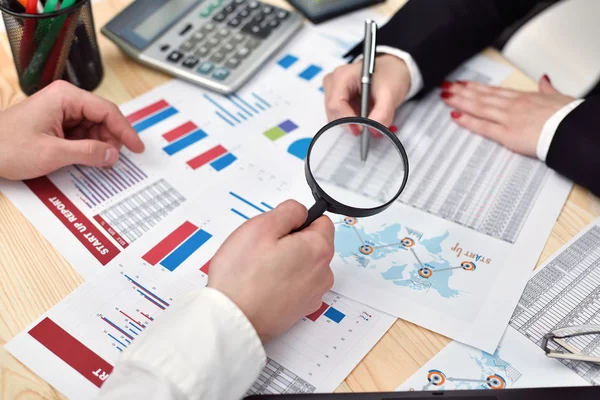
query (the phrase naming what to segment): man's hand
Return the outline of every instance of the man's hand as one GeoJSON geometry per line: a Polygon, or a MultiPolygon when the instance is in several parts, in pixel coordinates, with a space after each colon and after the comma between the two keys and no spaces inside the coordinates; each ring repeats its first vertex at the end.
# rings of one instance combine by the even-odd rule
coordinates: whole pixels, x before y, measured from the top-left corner
{"type": "Polygon", "coordinates": [[[550,117],[564,106],[576,99],[559,93],[552,85],[546,75],[539,80],[539,92],[523,92],[484,85],[474,82],[459,82],[455,83],[445,82],[442,86],[443,90],[441,96],[444,102],[455,109],[450,113],[455,122],[469,130],[499,143],[511,150],[525,155],[535,157],[538,142],[543,126],[550,117]]]}
{"type": "Polygon", "coordinates": [[[249,220],[232,234],[225,242],[211,261],[208,286],[219,290],[231,299],[245,314],[256,330],[263,343],[283,333],[302,317],[316,311],[321,305],[323,295],[333,286],[333,275],[329,265],[334,253],[334,226],[328,217],[321,217],[303,231],[291,234],[293,230],[301,226],[306,221],[307,211],[305,207],[294,201],[286,201],[271,211],[249,220]]]}
{"type": "MultiPolygon", "coordinates": [[[[386,126],[391,126],[396,108],[404,101],[410,88],[410,74],[406,63],[398,57],[391,55],[379,55],[376,60],[376,68],[373,77],[371,91],[372,103],[372,110],[368,117],[386,126]]],[[[358,62],[339,67],[325,77],[324,82],[325,98],[327,114],[330,121],[344,117],[354,117],[360,115],[362,63],[358,62]]]]}
{"type": "Polygon", "coordinates": [[[144,146],[132,127],[116,106],[112,103],[63,81],[57,81],[27,99],[0,113],[0,177],[15,180],[27,179],[45,175],[67,165],[78,164],[99,167],[107,167],[112,165],[119,159],[119,151],[122,145],[137,153],[144,151],[144,146]]]}

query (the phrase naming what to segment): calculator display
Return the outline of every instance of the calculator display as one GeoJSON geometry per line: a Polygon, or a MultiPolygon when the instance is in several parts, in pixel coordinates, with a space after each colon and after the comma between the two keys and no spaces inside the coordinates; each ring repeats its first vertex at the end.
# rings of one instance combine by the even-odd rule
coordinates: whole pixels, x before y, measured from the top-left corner
{"type": "Polygon", "coordinates": [[[150,42],[184,14],[189,8],[189,6],[194,5],[199,1],[196,0],[178,0],[174,1],[168,1],[154,11],[151,15],[147,15],[143,21],[133,28],[133,32],[148,42],[150,42]]]}

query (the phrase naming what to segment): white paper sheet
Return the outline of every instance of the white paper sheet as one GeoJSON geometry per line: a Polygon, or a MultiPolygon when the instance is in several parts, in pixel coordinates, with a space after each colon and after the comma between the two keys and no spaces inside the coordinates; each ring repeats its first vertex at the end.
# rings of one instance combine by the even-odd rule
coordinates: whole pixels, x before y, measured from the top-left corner
{"type": "Polygon", "coordinates": [[[317,57],[311,53],[320,38],[306,30],[278,55],[243,89],[231,96],[221,96],[181,81],[174,80],[120,107],[132,122],[146,146],[145,153],[138,155],[123,149],[121,161],[111,169],[89,168],[76,166],[63,169],[48,176],[29,182],[30,190],[25,183],[0,180],[0,189],[79,272],[86,279],[92,276],[117,255],[155,226],[162,219],[211,182],[227,179],[233,165],[245,163],[249,154],[245,146],[249,142],[269,147],[280,146],[296,160],[306,152],[306,144],[325,120],[321,83],[324,73],[343,61],[329,55],[325,48],[317,57]],[[321,70],[314,78],[307,80],[298,77],[309,66],[318,66],[321,70]],[[292,53],[297,61],[286,69],[278,61],[292,53]],[[268,136],[263,133],[284,125],[283,136],[268,136]],[[200,166],[203,154],[211,160],[200,166]],[[138,113],[146,109],[145,118],[138,113]]]}
{"type": "MultiPolygon", "coordinates": [[[[237,172],[231,180],[219,182],[194,203],[190,202],[168,217],[154,229],[110,262],[99,275],[88,281],[13,340],[7,347],[11,353],[55,387],[70,398],[91,398],[107,377],[121,350],[125,350],[146,327],[159,320],[162,310],[171,306],[179,296],[192,288],[205,286],[207,278],[205,266],[226,236],[248,218],[267,210],[293,195],[293,185],[262,168],[253,165],[237,172]],[[180,245],[166,256],[149,253],[169,234],[185,224],[191,224],[211,236],[186,258],[179,254],[180,245]],[[58,341],[84,347],[70,358],[60,353],[53,344],[58,341]]],[[[310,393],[333,391],[391,326],[395,318],[330,291],[324,298],[324,305],[319,314],[302,319],[287,333],[267,345],[268,365],[249,393],[281,392],[291,390],[310,393]],[[275,373],[290,384],[284,390],[273,382],[275,373]]]]}
{"type": "MultiPolygon", "coordinates": [[[[600,366],[590,363],[547,358],[541,348],[542,338],[546,333],[561,327],[600,323],[598,312],[600,286],[600,219],[597,219],[564,246],[538,270],[528,283],[511,318],[510,323],[499,346],[492,355],[457,342],[451,343],[410,378],[398,387],[397,391],[422,390],[485,389],[600,385],[600,366]]],[[[583,336],[567,341],[573,346],[588,355],[600,356],[600,349],[594,336],[583,336]]]]}
{"type": "MultiPolygon", "coordinates": [[[[449,114],[451,110],[439,100],[439,90],[434,91],[419,103],[410,103],[399,110],[394,126],[407,151],[410,167],[408,184],[396,205],[379,215],[348,224],[339,219],[336,252],[332,265],[336,278],[334,290],[362,302],[488,352],[496,348],[516,303],[539,256],[572,185],[538,161],[515,154],[498,145],[459,127],[451,121],[449,114]],[[402,243],[408,237],[408,245],[402,243]]],[[[492,84],[500,84],[510,72],[505,66],[477,56],[453,73],[450,79],[473,79],[492,84]]],[[[338,169],[330,174],[330,182],[356,183],[352,190],[377,198],[385,187],[375,186],[386,179],[373,179],[365,193],[363,181],[349,181],[346,172],[347,164],[340,161],[338,169]]]]}

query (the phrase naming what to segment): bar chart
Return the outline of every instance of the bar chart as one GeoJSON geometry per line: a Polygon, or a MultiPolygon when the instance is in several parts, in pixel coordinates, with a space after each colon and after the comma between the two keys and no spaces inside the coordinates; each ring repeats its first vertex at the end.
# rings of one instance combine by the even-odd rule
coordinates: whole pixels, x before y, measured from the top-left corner
{"type": "Polygon", "coordinates": [[[187,161],[187,165],[194,170],[198,169],[208,164],[216,171],[219,172],[232,164],[238,159],[235,155],[229,152],[226,148],[221,145],[218,145],[187,161]]]}
{"type": "Polygon", "coordinates": [[[159,123],[178,113],[178,110],[164,100],[159,100],[127,116],[127,120],[131,123],[135,131],[139,134],[159,123]]]}
{"type": "Polygon", "coordinates": [[[294,131],[298,129],[298,125],[289,119],[284,121],[278,125],[263,132],[263,135],[272,141],[275,141],[294,131]]]}
{"type": "Polygon", "coordinates": [[[259,202],[253,202],[233,192],[228,193],[237,205],[231,208],[230,211],[245,220],[247,220],[257,215],[261,214],[265,212],[273,209],[273,207],[267,203],[263,201],[259,202]]]}
{"type": "Polygon", "coordinates": [[[314,322],[322,316],[338,324],[344,319],[346,315],[342,312],[324,302],[323,301],[321,306],[318,310],[311,314],[305,317],[314,322]]]}
{"type": "Polygon", "coordinates": [[[314,64],[309,62],[307,63],[295,55],[291,54],[286,54],[276,62],[283,69],[297,75],[301,80],[309,82],[318,81],[320,82],[323,79],[317,79],[317,77],[321,76],[324,69],[321,65],[314,64]]]}
{"type": "Polygon", "coordinates": [[[112,168],[95,168],[75,165],[68,171],[72,185],[76,188],[79,193],[79,199],[89,208],[93,208],[116,196],[148,178],[145,172],[136,165],[125,155],[121,154],[118,162],[112,168]]]}
{"type": "Polygon", "coordinates": [[[234,127],[242,124],[272,108],[272,103],[256,92],[251,92],[243,97],[235,93],[227,95],[220,95],[204,93],[203,96],[214,109],[215,115],[229,126],[234,127]]]}
{"type": "Polygon", "coordinates": [[[142,256],[142,259],[152,266],[159,264],[166,269],[173,272],[195,252],[203,246],[207,241],[211,239],[212,235],[188,221],[186,221],[162,240],[155,246],[142,256]]]}

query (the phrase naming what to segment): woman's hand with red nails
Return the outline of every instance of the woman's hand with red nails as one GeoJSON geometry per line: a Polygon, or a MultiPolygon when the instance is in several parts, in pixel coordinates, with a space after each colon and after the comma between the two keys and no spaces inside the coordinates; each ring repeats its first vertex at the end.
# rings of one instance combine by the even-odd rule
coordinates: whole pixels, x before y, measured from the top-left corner
{"type": "Polygon", "coordinates": [[[538,140],[544,125],[551,116],[563,107],[576,99],[559,93],[552,85],[548,77],[544,76],[539,80],[539,92],[523,92],[484,85],[472,82],[443,83],[441,98],[448,105],[454,109],[451,113],[453,120],[462,127],[495,141],[516,152],[529,156],[535,156],[538,140]]]}

